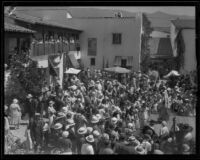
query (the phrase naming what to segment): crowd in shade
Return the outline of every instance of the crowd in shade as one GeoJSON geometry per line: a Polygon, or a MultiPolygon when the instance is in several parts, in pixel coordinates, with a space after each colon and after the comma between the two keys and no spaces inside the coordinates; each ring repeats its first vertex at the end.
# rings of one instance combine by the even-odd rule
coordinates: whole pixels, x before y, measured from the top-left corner
{"type": "Polygon", "coordinates": [[[187,77],[181,76],[160,81],[157,77],[144,74],[140,72],[136,72],[127,76],[121,77],[99,70],[92,72],[88,70],[78,75],[71,75],[63,87],[57,85],[54,88],[45,86],[40,95],[36,96],[28,94],[23,105],[15,98],[12,103],[5,107],[5,151],[9,154],[17,153],[30,154],[64,154],[68,155],[75,154],[137,154],[141,155],[150,154],[191,154],[195,153],[195,141],[192,133],[193,127],[188,124],[178,123],[174,120],[172,127],[168,125],[171,113],[182,116],[195,116],[196,92],[196,88],[193,88],[187,77]],[[25,134],[27,140],[22,143],[19,138],[13,142],[16,145],[9,146],[10,131],[8,126],[12,124],[17,131],[20,126],[21,117],[28,118],[29,122],[25,134]],[[151,120],[151,114],[158,114],[158,120],[151,120]],[[154,127],[159,124],[160,128],[159,134],[154,127]]]}

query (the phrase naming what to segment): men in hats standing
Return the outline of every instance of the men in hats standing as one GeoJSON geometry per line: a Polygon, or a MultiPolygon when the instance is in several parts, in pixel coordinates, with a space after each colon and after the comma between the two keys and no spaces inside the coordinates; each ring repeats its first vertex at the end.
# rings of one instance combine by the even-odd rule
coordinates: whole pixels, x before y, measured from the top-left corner
{"type": "Polygon", "coordinates": [[[85,142],[85,136],[87,133],[87,129],[84,125],[83,127],[80,127],[77,132],[77,146],[78,154],[81,154],[82,152],[82,146],[85,142]]]}
{"type": "Polygon", "coordinates": [[[86,139],[86,143],[83,144],[81,148],[81,154],[85,154],[94,155],[94,148],[93,147],[94,139],[93,135],[90,135],[85,138],[86,139]]]}

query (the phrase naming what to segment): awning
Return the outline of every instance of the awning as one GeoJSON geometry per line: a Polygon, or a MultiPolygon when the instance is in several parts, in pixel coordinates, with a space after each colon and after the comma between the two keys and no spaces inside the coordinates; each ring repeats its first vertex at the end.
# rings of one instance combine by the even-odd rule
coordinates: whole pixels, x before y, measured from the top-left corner
{"type": "Polygon", "coordinates": [[[123,73],[121,74],[125,73],[129,73],[131,71],[125,68],[119,67],[109,67],[111,68],[106,68],[103,70],[116,73],[123,73]]]}
{"type": "Polygon", "coordinates": [[[77,74],[82,71],[74,68],[69,68],[68,71],[67,69],[65,73],[70,74],[77,74]]]}
{"type": "Polygon", "coordinates": [[[173,70],[171,71],[166,75],[165,74],[164,78],[167,78],[171,76],[180,76],[180,75],[177,71],[173,70]]]}

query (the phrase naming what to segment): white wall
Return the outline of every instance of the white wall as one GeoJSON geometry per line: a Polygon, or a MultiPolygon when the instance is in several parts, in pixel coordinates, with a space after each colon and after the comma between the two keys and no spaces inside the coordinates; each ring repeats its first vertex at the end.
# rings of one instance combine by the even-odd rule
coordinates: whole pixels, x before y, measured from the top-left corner
{"type": "Polygon", "coordinates": [[[94,18],[86,19],[88,18],[82,19],[71,19],[67,20],[68,24],[72,24],[73,26],[77,26],[83,30],[83,31],[80,36],[81,52],[81,58],[83,59],[85,68],[90,67],[90,59],[91,57],[95,57],[96,59],[96,64],[95,68],[97,68],[101,69],[103,66],[103,56],[105,60],[105,66],[107,62],[107,59],[109,63],[109,67],[114,65],[114,62],[115,56],[133,56],[133,69],[137,71],[139,68],[140,41],[140,34],[141,20],[138,16],[137,18],[128,18],[130,19],[124,18],[121,19],[117,18],[94,18]],[[88,38],[97,38],[97,56],[88,56],[88,38]],[[122,33],[122,44],[120,45],[116,45],[112,44],[112,33],[122,33]]]}
{"type": "Polygon", "coordinates": [[[184,67],[183,69],[188,72],[195,70],[197,66],[196,50],[195,45],[195,30],[193,29],[185,29],[181,31],[183,32],[182,33],[184,41],[185,46],[184,59],[184,67]]]}

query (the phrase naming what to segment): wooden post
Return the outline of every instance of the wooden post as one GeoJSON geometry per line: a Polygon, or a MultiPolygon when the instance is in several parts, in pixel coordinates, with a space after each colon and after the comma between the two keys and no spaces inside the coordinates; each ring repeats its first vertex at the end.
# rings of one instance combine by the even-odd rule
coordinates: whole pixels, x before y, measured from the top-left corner
{"type": "Polygon", "coordinates": [[[174,117],[173,120],[173,142],[175,142],[175,138],[176,126],[176,117],[174,117]]]}

